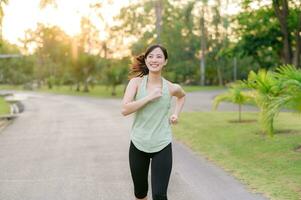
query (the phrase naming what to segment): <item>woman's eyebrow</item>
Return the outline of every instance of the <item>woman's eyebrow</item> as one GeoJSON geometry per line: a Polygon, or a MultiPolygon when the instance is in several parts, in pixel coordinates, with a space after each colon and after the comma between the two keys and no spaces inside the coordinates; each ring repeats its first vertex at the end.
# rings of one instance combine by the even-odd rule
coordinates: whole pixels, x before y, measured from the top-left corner
{"type": "Polygon", "coordinates": [[[155,54],[154,53],[151,53],[147,55],[150,56],[163,56],[163,55],[159,53],[155,54]]]}

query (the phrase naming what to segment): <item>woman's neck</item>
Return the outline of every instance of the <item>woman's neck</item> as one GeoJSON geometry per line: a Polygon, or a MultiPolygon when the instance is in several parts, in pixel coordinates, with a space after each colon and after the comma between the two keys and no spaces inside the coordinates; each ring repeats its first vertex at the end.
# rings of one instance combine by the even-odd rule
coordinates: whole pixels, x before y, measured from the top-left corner
{"type": "Polygon", "coordinates": [[[151,71],[148,75],[148,81],[153,84],[157,84],[161,83],[161,77],[162,79],[161,74],[162,73],[151,73],[151,71]]]}

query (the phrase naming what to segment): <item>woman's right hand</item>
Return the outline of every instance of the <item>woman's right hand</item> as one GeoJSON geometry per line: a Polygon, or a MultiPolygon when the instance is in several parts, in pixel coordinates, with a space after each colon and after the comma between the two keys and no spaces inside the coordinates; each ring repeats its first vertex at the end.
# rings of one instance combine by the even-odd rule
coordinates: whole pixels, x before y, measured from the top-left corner
{"type": "Polygon", "coordinates": [[[152,101],[161,97],[162,95],[162,91],[161,87],[156,87],[158,88],[154,88],[154,90],[150,92],[149,96],[148,94],[150,101],[152,101]]]}

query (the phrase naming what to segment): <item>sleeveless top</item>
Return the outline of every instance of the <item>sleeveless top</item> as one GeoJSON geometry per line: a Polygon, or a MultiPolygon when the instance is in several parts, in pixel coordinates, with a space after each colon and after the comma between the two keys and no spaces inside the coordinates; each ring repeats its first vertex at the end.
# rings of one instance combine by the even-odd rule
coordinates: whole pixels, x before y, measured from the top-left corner
{"type": "MultiPolygon", "coordinates": [[[[171,99],[171,97],[169,92],[167,80],[162,77],[162,96],[148,103],[143,107],[136,111],[134,120],[131,131],[131,139],[136,148],[142,151],[149,153],[157,152],[161,150],[169,144],[172,140],[172,132],[171,127],[169,122],[171,99]]],[[[148,78],[145,74],[135,97],[135,100],[138,100],[147,96],[147,91],[146,89],[148,78]]]]}

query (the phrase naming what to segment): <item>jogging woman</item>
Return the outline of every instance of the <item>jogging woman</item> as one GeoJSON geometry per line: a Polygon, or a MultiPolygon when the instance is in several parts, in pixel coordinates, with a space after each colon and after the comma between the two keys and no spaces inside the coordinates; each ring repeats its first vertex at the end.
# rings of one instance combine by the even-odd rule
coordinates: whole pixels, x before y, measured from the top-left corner
{"type": "Polygon", "coordinates": [[[125,116],[135,112],[135,116],[131,131],[131,142],[129,150],[129,163],[134,186],[134,193],[137,200],[147,200],[148,186],[148,176],[149,166],[151,162],[151,178],[152,196],[153,200],[167,200],[167,190],[172,167],[172,135],[171,124],[176,124],[180,113],[184,104],[185,98],[185,93],[181,87],[177,84],[172,83],[163,78],[161,74],[164,67],[167,63],[168,59],[168,54],[166,49],[160,45],[153,45],[148,47],[144,54],[136,57],[131,67],[131,74],[135,76],[129,82],[125,92],[123,100],[122,113],[125,116]],[[171,100],[172,96],[176,97],[176,103],[174,111],[171,115],[170,110],[171,100]]]}

